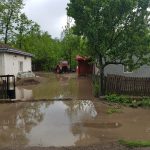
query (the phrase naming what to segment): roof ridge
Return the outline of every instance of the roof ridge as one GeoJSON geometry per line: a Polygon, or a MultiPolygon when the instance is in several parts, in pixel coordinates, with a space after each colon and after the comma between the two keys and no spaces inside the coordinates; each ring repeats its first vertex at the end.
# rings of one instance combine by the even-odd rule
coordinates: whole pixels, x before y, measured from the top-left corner
{"type": "Polygon", "coordinates": [[[10,47],[10,46],[6,44],[1,44],[0,42],[0,52],[1,52],[5,53],[3,52],[7,53],[11,53],[23,55],[32,57],[34,55],[30,53],[25,51],[16,49],[17,48],[10,47]]]}

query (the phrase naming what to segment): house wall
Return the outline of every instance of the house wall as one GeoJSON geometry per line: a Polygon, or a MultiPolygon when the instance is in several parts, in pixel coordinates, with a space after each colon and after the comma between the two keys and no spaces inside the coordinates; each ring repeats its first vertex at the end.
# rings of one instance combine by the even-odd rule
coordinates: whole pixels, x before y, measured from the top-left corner
{"type": "Polygon", "coordinates": [[[19,63],[20,61],[23,62],[23,72],[33,71],[32,70],[31,63],[31,57],[27,57],[20,55],[5,53],[4,56],[4,61],[5,75],[9,75],[8,74],[17,76],[17,75],[19,71],[19,63]]]}
{"type": "Polygon", "coordinates": [[[106,66],[104,71],[105,75],[109,74],[113,74],[125,76],[132,77],[150,77],[150,66],[146,65],[141,66],[139,69],[135,70],[131,73],[124,73],[124,66],[120,64],[121,65],[116,65],[113,64],[106,66]]]}
{"type": "Polygon", "coordinates": [[[4,68],[4,54],[2,53],[0,53],[0,75],[3,75],[5,71],[4,68]]]}

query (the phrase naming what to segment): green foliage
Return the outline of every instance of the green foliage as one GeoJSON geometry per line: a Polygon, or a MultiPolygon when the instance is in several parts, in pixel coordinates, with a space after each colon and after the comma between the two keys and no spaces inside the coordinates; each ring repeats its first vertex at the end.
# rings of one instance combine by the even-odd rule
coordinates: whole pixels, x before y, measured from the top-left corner
{"type": "Polygon", "coordinates": [[[131,141],[123,140],[119,140],[119,143],[123,145],[131,148],[138,147],[150,147],[150,141],[131,141]]]}
{"type": "Polygon", "coordinates": [[[62,58],[66,60],[68,60],[69,63],[71,68],[75,69],[77,65],[77,63],[75,59],[76,57],[76,55],[81,55],[85,56],[86,54],[86,48],[87,50],[86,44],[86,40],[80,36],[78,36],[74,34],[73,33],[73,28],[69,28],[63,31],[64,37],[63,37],[61,42],[62,46],[62,58]]]}
{"type": "Polygon", "coordinates": [[[97,97],[99,96],[100,86],[98,83],[94,82],[93,87],[94,92],[94,96],[97,97]]]}
{"type": "Polygon", "coordinates": [[[131,101],[133,102],[129,105],[132,107],[150,107],[150,98],[144,98],[141,100],[135,101],[137,100],[131,101]]]}
{"type": "Polygon", "coordinates": [[[18,16],[20,13],[23,6],[23,0],[1,0],[0,7],[0,16],[1,20],[0,18],[1,27],[0,25],[1,30],[1,34],[0,38],[2,38],[3,39],[5,44],[6,44],[11,41],[11,38],[12,40],[14,35],[14,31],[17,21],[18,23],[18,16]]]}
{"type": "Polygon", "coordinates": [[[35,29],[35,25],[38,26],[38,30],[39,30],[39,26],[35,23],[27,18],[27,16],[23,13],[24,14],[20,14],[20,16],[18,18],[17,26],[15,28],[16,31],[15,36],[16,37],[14,42],[15,42],[17,47],[21,49],[23,48],[24,42],[25,39],[28,34],[30,34],[31,30],[33,30],[34,27],[35,29]]]}
{"type": "Polygon", "coordinates": [[[31,53],[34,55],[33,60],[33,68],[40,71],[44,70],[47,71],[53,70],[61,59],[69,60],[67,61],[70,63],[71,67],[75,69],[77,64],[76,63],[75,56],[84,52],[83,49],[85,50],[86,46],[85,40],[79,36],[73,34],[71,30],[69,25],[66,29],[63,37],[62,40],[54,39],[52,39],[50,35],[46,32],[43,32],[38,24],[29,19],[24,13],[21,13],[21,9],[23,8],[24,4],[23,5],[23,0],[1,0],[0,3],[0,42],[8,44],[15,48],[23,50],[31,53]]]}
{"type": "Polygon", "coordinates": [[[109,95],[108,95],[105,97],[108,102],[118,103],[121,104],[136,108],[139,107],[150,107],[150,98],[149,97],[145,98],[142,98],[138,100],[135,100],[131,98],[128,96],[113,94],[109,95]]]}
{"type": "Polygon", "coordinates": [[[119,108],[109,108],[107,111],[108,114],[119,113],[121,113],[123,111],[119,108]]]}
{"type": "Polygon", "coordinates": [[[45,70],[45,71],[49,71],[53,70],[56,66],[56,65],[60,59],[61,55],[60,57],[61,49],[61,45],[60,41],[52,39],[50,35],[46,32],[43,32],[36,30],[36,32],[34,31],[33,33],[33,31],[24,38],[23,49],[33,54],[34,54],[33,63],[36,69],[36,70],[40,71],[45,70]]]}
{"type": "Polygon", "coordinates": [[[99,95],[100,87],[99,83],[99,79],[97,75],[93,75],[92,77],[93,85],[93,92],[95,97],[98,97],[99,95]]]}
{"type": "Polygon", "coordinates": [[[74,18],[75,22],[74,33],[82,36],[86,38],[89,47],[88,51],[90,55],[97,64],[100,71],[101,89],[102,95],[103,93],[104,69],[107,65],[112,64],[121,64],[126,65],[131,67],[129,68],[135,69],[139,67],[144,64],[149,64],[150,56],[150,31],[149,27],[150,23],[150,13],[149,9],[150,5],[150,1],[148,0],[89,0],[70,0],[70,3],[68,3],[67,12],[70,17],[74,18]]]}
{"type": "Polygon", "coordinates": [[[119,95],[113,94],[112,95],[108,95],[105,97],[107,101],[115,103],[128,104],[132,103],[131,102],[131,100],[126,96],[119,95]]]}

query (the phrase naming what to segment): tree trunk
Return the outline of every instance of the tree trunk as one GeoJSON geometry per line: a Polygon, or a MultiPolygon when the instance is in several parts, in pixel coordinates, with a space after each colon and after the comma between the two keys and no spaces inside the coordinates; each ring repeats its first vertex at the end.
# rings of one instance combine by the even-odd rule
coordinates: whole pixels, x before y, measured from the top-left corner
{"type": "Polygon", "coordinates": [[[70,47],[69,52],[69,59],[70,63],[69,61],[70,65],[70,72],[72,69],[72,59],[71,61],[72,53],[72,49],[70,47]]]}
{"type": "Polygon", "coordinates": [[[104,69],[105,65],[103,63],[102,57],[100,54],[99,59],[99,69],[100,73],[99,78],[99,83],[100,87],[99,96],[103,96],[105,93],[105,87],[104,74],[104,69]]]}
{"type": "Polygon", "coordinates": [[[100,88],[100,96],[103,96],[105,93],[105,89],[104,85],[105,87],[104,78],[104,68],[102,64],[99,68],[100,72],[99,80],[100,88]]]}
{"type": "Polygon", "coordinates": [[[10,10],[10,15],[8,12],[8,17],[6,25],[5,36],[4,41],[6,45],[8,42],[8,34],[10,23],[13,13],[13,9],[10,10]]]}
{"type": "Polygon", "coordinates": [[[8,25],[6,28],[5,34],[4,43],[7,44],[8,38],[8,25]]]}

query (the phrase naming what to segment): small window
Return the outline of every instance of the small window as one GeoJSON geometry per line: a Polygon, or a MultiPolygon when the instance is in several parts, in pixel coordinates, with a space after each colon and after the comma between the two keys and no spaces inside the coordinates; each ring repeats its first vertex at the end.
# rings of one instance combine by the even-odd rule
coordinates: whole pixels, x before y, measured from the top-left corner
{"type": "Polygon", "coordinates": [[[19,72],[23,72],[23,62],[21,61],[19,61],[19,72]]]}
{"type": "Polygon", "coordinates": [[[123,70],[125,74],[126,73],[132,73],[133,72],[129,66],[124,66],[123,68],[125,69],[123,70]]]}

